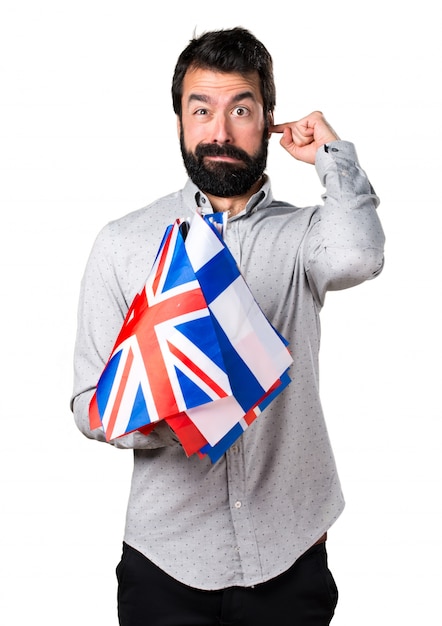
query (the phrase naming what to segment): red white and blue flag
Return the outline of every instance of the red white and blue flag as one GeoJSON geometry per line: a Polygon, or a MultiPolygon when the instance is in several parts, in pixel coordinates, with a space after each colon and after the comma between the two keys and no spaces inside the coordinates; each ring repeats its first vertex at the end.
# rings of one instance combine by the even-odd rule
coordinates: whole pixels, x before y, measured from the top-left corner
{"type": "Polygon", "coordinates": [[[91,428],[102,427],[109,441],[135,430],[148,434],[160,420],[165,420],[175,432],[187,454],[208,455],[212,462],[216,461],[290,381],[287,371],[292,361],[286,342],[274,329],[259,308],[214,223],[196,213],[184,238],[182,228],[188,224],[178,220],[167,229],[145,286],[132,303],[90,405],[91,428]]]}

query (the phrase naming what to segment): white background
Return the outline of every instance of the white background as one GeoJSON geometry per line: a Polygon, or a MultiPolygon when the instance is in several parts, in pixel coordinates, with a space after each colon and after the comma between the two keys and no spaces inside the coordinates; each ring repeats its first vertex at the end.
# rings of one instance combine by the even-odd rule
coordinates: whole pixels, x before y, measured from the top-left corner
{"type": "MultiPolygon", "coordinates": [[[[264,42],[274,58],[277,93],[276,122],[292,121],[320,108],[343,139],[354,141],[361,161],[382,201],[379,211],[387,235],[386,266],[380,278],[350,291],[330,294],[323,312],[322,397],[348,507],[329,535],[329,557],[341,594],[334,625],[435,624],[440,618],[441,503],[440,288],[441,80],[440,28],[433,1],[357,3],[350,1],[205,3],[96,0],[3,0],[0,11],[0,226],[2,390],[0,395],[1,449],[0,620],[7,625],[117,625],[114,568],[119,558],[132,461],[131,453],[86,440],[76,429],[69,408],[78,290],[85,263],[96,233],[105,223],[182,186],[185,181],[170,98],[170,83],[176,59],[195,31],[243,25],[264,42]]],[[[292,160],[273,137],[268,167],[276,197],[301,205],[319,202],[322,191],[313,167],[292,160]]]]}

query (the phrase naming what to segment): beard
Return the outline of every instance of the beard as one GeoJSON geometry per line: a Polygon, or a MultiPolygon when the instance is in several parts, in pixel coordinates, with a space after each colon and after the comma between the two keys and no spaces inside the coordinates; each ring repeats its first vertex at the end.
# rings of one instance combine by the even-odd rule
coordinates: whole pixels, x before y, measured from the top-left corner
{"type": "Polygon", "coordinates": [[[263,136],[261,146],[257,153],[251,156],[243,150],[229,144],[199,144],[196,148],[194,153],[186,149],[182,129],[180,135],[180,141],[181,151],[185,167],[190,178],[199,189],[208,194],[218,197],[231,197],[243,195],[248,192],[251,188],[261,177],[266,167],[268,147],[268,130],[266,126],[263,136]],[[206,164],[204,160],[205,156],[225,156],[239,159],[242,163],[236,164],[221,162],[211,162],[206,164]]]}

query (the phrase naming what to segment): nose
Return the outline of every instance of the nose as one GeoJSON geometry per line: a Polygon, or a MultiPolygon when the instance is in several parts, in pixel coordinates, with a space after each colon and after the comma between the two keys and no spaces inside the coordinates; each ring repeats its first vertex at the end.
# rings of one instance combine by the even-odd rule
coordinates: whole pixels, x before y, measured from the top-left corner
{"type": "Polygon", "coordinates": [[[229,117],[223,114],[218,114],[214,119],[212,131],[212,142],[221,144],[228,143],[232,143],[233,139],[231,124],[229,117]]]}

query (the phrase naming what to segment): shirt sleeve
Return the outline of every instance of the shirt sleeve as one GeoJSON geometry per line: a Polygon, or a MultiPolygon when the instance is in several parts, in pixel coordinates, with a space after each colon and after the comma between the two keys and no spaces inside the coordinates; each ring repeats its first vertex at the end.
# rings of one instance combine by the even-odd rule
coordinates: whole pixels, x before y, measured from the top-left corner
{"type": "MultiPolygon", "coordinates": [[[[109,232],[109,227],[105,227],[99,234],[92,248],[81,283],[78,309],[77,332],[74,353],[74,382],[71,406],[77,426],[86,437],[100,441],[107,441],[101,428],[91,430],[89,419],[89,405],[99,379],[108,360],[130,304],[126,301],[115,266],[112,261],[115,245],[109,232]]],[[[119,448],[136,448],[149,449],[163,447],[167,445],[176,445],[178,440],[166,423],[161,423],[147,436],[137,431],[108,442],[119,448]]]]}
{"type": "Polygon", "coordinates": [[[385,236],[376,210],[379,204],[379,200],[365,173],[360,166],[354,145],[345,141],[336,141],[319,148],[316,159],[316,168],[322,184],[327,189],[322,197],[324,204],[318,208],[314,215],[305,243],[305,267],[310,287],[318,304],[322,307],[327,291],[345,289],[356,285],[375,277],[382,271],[384,260],[384,248],[385,236]]]}

